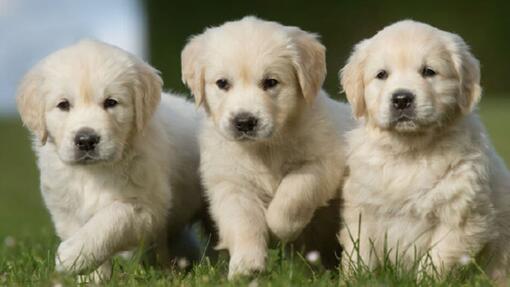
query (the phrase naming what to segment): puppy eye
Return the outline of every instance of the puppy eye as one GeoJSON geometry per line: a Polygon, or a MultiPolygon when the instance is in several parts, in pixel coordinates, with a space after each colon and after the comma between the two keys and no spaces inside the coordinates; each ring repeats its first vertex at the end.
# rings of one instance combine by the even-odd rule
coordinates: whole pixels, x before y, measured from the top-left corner
{"type": "Polygon", "coordinates": [[[60,101],[57,105],[57,108],[62,111],[69,111],[70,109],[70,104],[68,100],[64,100],[60,101]]]}
{"type": "Polygon", "coordinates": [[[266,90],[273,88],[279,84],[278,80],[272,78],[268,78],[263,80],[262,85],[263,89],[266,90]]]}
{"type": "Polygon", "coordinates": [[[380,80],[384,80],[388,78],[388,72],[385,70],[381,70],[381,72],[380,70],[376,76],[376,78],[380,80]]]}
{"type": "Polygon", "coordinates": [[[424,78],[428,77],[432,77],[436,75],[437,73],[429,67],[424,67],[421,72],[421,74],[424,78]]]}
{"type": "Polygon", "coordinates": [[[106,99],[103,103],[104,110],[105,109],[107,109],[115,107],[118,103],[118,101],[110,98],[106,99]]]}
{"type": "Polygon", "coordinates": [[[228,80],[224,79],[220,79],[216,81],[216,86],[217,84],[218,88],[226,91],[230,88],[230,84],[229,84],[228,80]]]}

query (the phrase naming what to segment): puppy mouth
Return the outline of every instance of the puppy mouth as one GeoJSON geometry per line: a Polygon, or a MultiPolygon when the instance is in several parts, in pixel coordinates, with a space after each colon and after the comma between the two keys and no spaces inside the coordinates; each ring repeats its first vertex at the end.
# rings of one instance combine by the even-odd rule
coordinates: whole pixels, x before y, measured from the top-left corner
{"type": "Polygon", "coordinates": [[[233,141],[246,142],[258,142],[270,139],[273,133],[272,131],[267,132],[259,131],[255,131],[253,132],[244,133],[238,132],[234,132],[232,136],[233,141]]]}
{"type": "Polygon", "coordinates": [[[401,123],[410,122],[412,122],[416,119],[414,117],[407,115],[400,115],[392,120],[391,124],[394,125],[401,123]]]}
{"type": "Polygon", "coordinates": [[[394,118],[390,123],[390,127],[394,130],[398,132],[407,133],[417,132],[420,127],[419,123],[417,122],[415,117],[412,117],[408,115],[401,115],[399,116],[394,118]]]}
{"type": "Polygon", "coordinates": [[[74,163],[76,164],[83,165],[87,165],[96,163],[104,160],[95,153],[88,152],[86,153],[81,154],[75,158],[74,163]]]}
{"type": "Polygon", "coordinates": [[[255,141],[259,139],[257,133],[236,133],[233,138],[234,138],[235,141],[255,141]]]}
{"type": "Polygon", "coordinates": [[[262,125],[250,131],[240,131],[234,128],[230,128],[230,129],[227,133],[227,137],[234,141],[245,142],[257,142],[266,140],[271,138],[273,134],[273,129],[266,125],[262,125]]]}

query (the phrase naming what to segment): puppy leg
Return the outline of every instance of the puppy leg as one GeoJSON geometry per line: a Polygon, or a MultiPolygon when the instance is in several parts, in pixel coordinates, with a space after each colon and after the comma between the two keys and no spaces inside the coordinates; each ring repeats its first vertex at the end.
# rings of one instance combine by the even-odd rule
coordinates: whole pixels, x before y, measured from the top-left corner
{"type": "Polygon", "coordinates": [[[59,245],[56,257],[56,271],[63,271],[80,273],[97,267],[119,251],[135,246],[144,240],[150,240],[153,238],[145,238],[155,234],[156,227],[163,226],[161,219],[155,216],[143,207],[128,203],[122,202],[114,202],[97,213],[83,226],[75,233],[59,245]]]}
{"type": "Polygon", "coordinates": [[[508,236],[501,237],[495,240],[489,244],[485,253],[482,258],[484,265],[487,275],[496,283],[496,286],[510,286],[510,279],[508,276],[510,269],[510,237],[506,234],[508,236]]]}
{"type": "Polygon", "coordinates": [[[328,177],[327,173],[324,169],[317,165],[306,165],[299,169],[294,171],[286,176],[281,182],[275,195],[268,208],[266,216],[267,222],[270,229],[278,238],[284,241],[292,241],[297,237],[311,220],[317,208],[326,205],[328,201],[335,197],[336,186],[330,184],[335,181],[328,177]]]}
{"type": "Polygon", "coordinates": [[[377,238],[370,233],[370,222],[377,222],[375,218],[371,218],[368,214],[362,213],[359,208],[344,206],[343,215],[342,219],[344,223],[339,235],[339,239],[343,250],[341,258],[341,265],[344,272],[348,274],[352,271],[361,268],[367,267],[371,269],[375,268],[377,263],[377,255],[375,252],[374,245],[377,238]]]}
{"type": "Polygon", "coordinates": [[[485,244],[487,243],[488,236],[487,222],[485,216],[473,215],[473,214],[463,222],[453,225],[442,224],[436,228],[431,244],[429,254],[431,262],[420,262],[419,268],[424,272],[434,275],[433,273],[437,272],[437,275],[441,278],[450,271],[453,266],[457,264],[461,264],[465,261],[469,262],[470,258],[475,258],[485,244]]]}
{"type": "Polygon", "coordinates": [[[110,279],[112,274],[112,265],[110,260],[107,260],[102,264],[93,272],[91,274],[85,275],[78,275],[78,279],[77,281],[81,284],[96,283],[100,283],[106,281],[110,279]]]}
{"type": "Polygon", "coordinates": [[[432,241],[432,247],[428,252],[428,256],[423,257],[419,264],[418,269],[420,273],[426,273],[433,276],[436,275],[441,278],[449,271],[454,264],[461,263],[461,258],[465,257],[468,261],[474,254],[469,253],[469,248],[463,243],[462,232],[447,227],[443,225],[438,227],[432,241]]]}
{"type": "Polygon", "coordinates": [[[264,214],[264,206],[260,199],[257,197],[256,192],[246,190],[240,191],[239,188],[229,184],[222,184],[208,190],[210,196],[211,204],[210,206],[212,215],[216,222],[219,230],[220,242],[218,246],[219,249],[228,248],[230,255],[229,271],[228,278],[231,279],[239,275],[248,275],[265,269],[265,262],[267,255],[267,242],[268,234],[264,214]]]}

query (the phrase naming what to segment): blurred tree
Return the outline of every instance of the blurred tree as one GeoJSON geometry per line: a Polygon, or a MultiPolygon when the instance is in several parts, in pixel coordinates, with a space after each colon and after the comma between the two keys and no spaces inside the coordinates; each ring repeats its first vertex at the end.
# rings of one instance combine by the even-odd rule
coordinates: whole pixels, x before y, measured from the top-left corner
{"type": "Polygon", "coordinates": [[[264,19],[277,21],[287,25],[294,25],[321,35],[322,41],[327,48],[328,74],[325,87],[327,91],[333,95],[339,94],[338,71],[344,64],[354,44],[371,35],[390,23],[403,19],[413,19],[429,23],[439,28],[460,34],[468,43],[482,64],[482,81],[486,94],[496,95],[510,92],[510,78],[507,70],[510,63],[510,1],[504,1],[440,0],[418,1],[401,0],[379,1],[355,1],[339,0],[315,1],[277,0],[241,1],[227,0],[205,1],[190,0],[186,1],[145,1],[148,13],[149,39],[151,62],[162,72],[166,88],[182,92],[188,92],[180,80],[180,52],[190,35],[201,33],[206,27],[219,25],[226,21],[239,19],[246,15],[255,15],[264,19]]]}

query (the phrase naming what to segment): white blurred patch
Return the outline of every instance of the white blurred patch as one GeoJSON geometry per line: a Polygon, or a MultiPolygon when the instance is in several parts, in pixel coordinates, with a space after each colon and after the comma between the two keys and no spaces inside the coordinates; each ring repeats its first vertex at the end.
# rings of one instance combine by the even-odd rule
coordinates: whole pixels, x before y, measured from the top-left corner
{"type": "Polygon", "coordinates": [[[15,247],[17,242],[15,238],[11,236],[6,236],[8,237],[5,237],[4,241],[4,245],[9,248],[11,248],[15,247]]]}
{"type": "Polygon", "coordinates": [[[320,253],[317,251],[311,251],[306,254],[306,259],[309,263],[314,264],[314,265],[319,263],[320,259],[320,253]]]}
{"type": "Polygon", "coordinates": [[[184,257],[180,258],[179,258],[177,262],[177,265],[179,269],[183,270],[190,266],[190,263],[188,259],[184,257]]]}
{"type": "Polygon", "coordinates": [[[470,256],[465,254],[466,255],[461,256],[461,258],[459,260],[460,264],[465,266],[466,265],[470,264],[472,260],[470,256]]]}

